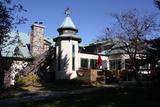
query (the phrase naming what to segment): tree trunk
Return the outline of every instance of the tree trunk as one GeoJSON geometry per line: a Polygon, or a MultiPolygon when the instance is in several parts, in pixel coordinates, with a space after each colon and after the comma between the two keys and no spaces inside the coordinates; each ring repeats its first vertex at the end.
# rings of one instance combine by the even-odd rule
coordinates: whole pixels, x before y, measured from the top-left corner
{"type": "Polygon", "coordinates": [[[2,68],[0,68],[0,88],[2,88],[4,79],[4,70],[3,72],[2,68]]]}
{"type": "Polygon", "coordinates": [[[11,83],[11,72],[9,71],[4,70],[4,76],[3,87],[6,88],[10,87],[11,86],[10,81],[11,83]]]}
{"type": "Polygon", "coordinates": [[[10,72],[11,74],[10,68],[12,64],[13,61],[11,60],[6,59],[2,58],[0,60],[1,69],[0,67],[0,87],[2,88],[6,88],[10,87],[10,79],[11,81],[10,72]]]}
{"type": "Polygon", "coordinates": [[[135,70],[134,72],[135,76],[134,74],[136,81],[137,86],[138,85],[142,85],[142,83],[140,73],[139,74],[137,70],[135,70]]]}

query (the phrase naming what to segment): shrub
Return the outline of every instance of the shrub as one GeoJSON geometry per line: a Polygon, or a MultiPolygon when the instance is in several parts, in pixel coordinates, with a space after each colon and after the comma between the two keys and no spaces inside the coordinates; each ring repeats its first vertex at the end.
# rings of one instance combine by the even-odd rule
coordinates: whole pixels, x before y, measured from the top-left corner
{"type": "Polygon", "coordinates": [[[37,74],[33,73],[29,73],[28,75],[21,77],[17,78],[16,83],[20,84],[29,85],[34,85],[39,84],[40,80],[40,78],[37,74]]]}

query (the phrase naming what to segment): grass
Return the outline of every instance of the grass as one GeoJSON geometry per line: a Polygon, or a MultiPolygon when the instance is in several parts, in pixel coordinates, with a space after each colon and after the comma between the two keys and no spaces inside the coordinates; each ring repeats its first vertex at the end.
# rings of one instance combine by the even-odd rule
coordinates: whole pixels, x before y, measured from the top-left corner
{"type": "Polygon", "coordinates": [[[2,99],[13,98],[17,97],[21,97],[29,95],[35,95],[31,93],[29,93],[30,88],[28,89],[23,88],[25,87],[12,87],[10,88],[1,90],[0,93],[0,101],[2,99]]]}
{"type": "MultiPolygon", "coordinates": [[[[124,87],[106,88],[105,88],[100,91],[92,92],[86,94],[67,96],[62,98],[58,98],[53,100],[49,100],[34,102],[20,104],[16,105],[12,105],[12,107],[22,107],[20,106],[27,107],[160,107],[159,98],[158,100],[159,94],[159,90],[154,88],[151,88],[147,86],[126,86],[124,87]]],[[[6,105],[5,107],[7,107],[6,105]]]]}
{"type": "Polygon", "coordinates": [[[76,80],[56,80],[58,81],[54,81],[53,83],[44,84],[41,86],[45,87],[41,90],[45,90],[60,91],[65,91],[74,90],[81,89],[85,88],[92,87],[91,85],[83,82],[84,81],[76,80]]]}
{"type": "Polygon", "coordinates": [[[84,82],[77,80],[56,80],[58,81],[54,81],[53,83],[46,83],[48,84],[44,83],[35,85],[19,86],[13,87],[6,89],[0,91],[0,99],[13,98],[17,97],[21,97],[29,95],[36,95],[33,93],[29,93],[32,92],[41,91],[45,90],[58,91],[67,91],[81,89],[91,87],[90,85],[86,84],[84,84],[84,82]]]}

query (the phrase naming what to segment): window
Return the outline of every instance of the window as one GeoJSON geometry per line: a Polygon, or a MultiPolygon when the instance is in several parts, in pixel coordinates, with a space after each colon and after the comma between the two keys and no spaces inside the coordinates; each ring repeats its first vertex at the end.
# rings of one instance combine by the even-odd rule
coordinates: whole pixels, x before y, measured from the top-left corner
{"type": "Polygon", "coordinates": [[[71,30],[64,30],[63,33],[66,34],[75,34],[75,32],[71,30]]]}
{"type": "Polygon", "coordinates": [[[107,60],[103,60],[102,63],[102,68],[107,69],[107,60]]]}
{"type": "Polygon", "coordinates": [[[121,69],[121,60],[110,60],[110,70],[117,70],[121,69]]]}
{"type": "Polygon", "coordinates": [[[81,68],[88,68],[88,59],[86,59],[82,58],[81,61],[81,68]]]}
{"type": "Polygon", "coordinates": [[[75,70],[75,57],[72,57],[72,62],[73,60],[72,65],[72,70],[75,70]]]}
{"type": "Polygon", "coordinates": [[[149,69],[149,65],[147,64],[144,65],[139,67],[141,69],[149,69]]]}
{"type": "Polygon", "coordinates": [[[72,45],[72,69],[74,72],[75,68],[75,45],[72,45]]]}
{"type": "Polygon", "coordinates": [[[75,55],[75,45],[72,45],[72,53],[74,57],[75,55]]]}
{"type": "Polygon", "coordinates": [[[90,68],[93,69],[97,68],[97,60],[95,59],[90,59],[90,68]]]}

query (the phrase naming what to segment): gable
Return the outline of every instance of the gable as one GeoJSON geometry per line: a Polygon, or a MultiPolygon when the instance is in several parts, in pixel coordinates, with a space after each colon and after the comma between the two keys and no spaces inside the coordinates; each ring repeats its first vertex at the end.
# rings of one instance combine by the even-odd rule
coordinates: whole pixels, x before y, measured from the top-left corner
{"type": "Polygon", "coordinates": [[[8,40],[5,44],[7,45],[3,48],[2,47],[2,51],[1,53],[3,57],[8,57],[12,58],[10,57],[19,58],[31,58],[31,55],[29,47],[31,46],[29,46],[30,44],[30,36],[28,34],[20,32],[16,33],[18,32],[13,32],[9,33],[10,38],[8,40]],[[16,48],[18,48],[21,54],[19,55],[15,55],[16,48]]]}

